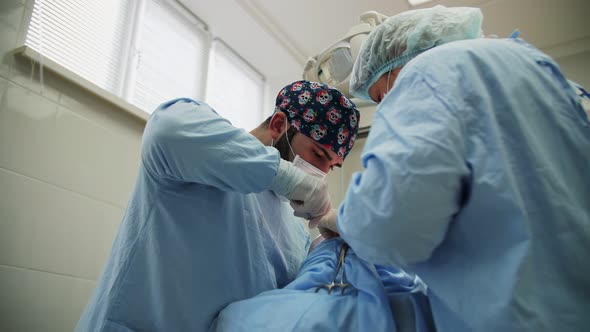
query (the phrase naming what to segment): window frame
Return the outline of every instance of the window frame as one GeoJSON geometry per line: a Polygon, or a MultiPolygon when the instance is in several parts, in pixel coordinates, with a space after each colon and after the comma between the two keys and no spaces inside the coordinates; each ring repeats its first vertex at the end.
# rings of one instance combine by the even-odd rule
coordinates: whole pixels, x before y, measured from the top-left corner
{"type": "MultiPolygon", "coordinates": [[[[140,6],[145,6],[147,0],[136,0],[133,5],[133,14],[128,29],[126,29],[128,44],[124,49],[121,70],[123,74],[116,92],[109,91],[88,80],[41,54],[36,50],[25,44],[28,31],[31,23],[35,1],[31,1],[21,30],[18,37],[18,47],[13,51],[14,55],[24,57],[32,61],[37,65],[43,66],[41,70],[48,70],[73,83],[88,92],[115,105],[124,111],[144,121],[149,119],[150,113],[131,103],[130,99],[133,93],[133,88],[135,56],[139,37],[138,31],[141,21],[142,12],[140,6]]],[[[200,91],[197,92],[200,100],[204,100],[207,94],[210,63],[214,41],[220,42],[241,60],[248,64],[248,70],[252,70],[262,77],[262,87],[259,112],[256,116],[265,116],[264,107],[266,103],[269,82],[267,77],[221,38],[213,35],[210,30],[208,25],[195,14],[180,2],[171,0],[160,0],[164,5],[169,6],[179,14],[184,16],[200,28],[206,37],[204,54],[202,66],[203,71],[200,76],[201,84],[200,91]]]]}

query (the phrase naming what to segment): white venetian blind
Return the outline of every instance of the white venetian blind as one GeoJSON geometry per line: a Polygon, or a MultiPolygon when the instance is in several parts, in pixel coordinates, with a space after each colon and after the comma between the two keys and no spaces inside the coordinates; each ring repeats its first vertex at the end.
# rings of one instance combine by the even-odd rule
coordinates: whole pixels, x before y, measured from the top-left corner
{"type": "Polygon", "coordinates": [[[116,94],[122,81],[120,72],[125,60],[123,54],[129,37],[127,22],[131,9],[128,1],[111,0],[35,0],[32,16],[25,43],[43,55],[98,86],[106,90],[116,94]]]}
{"type": "Polygon", "coordinates": [[[200,23],[182,14],[169,3],[158,0],[147,0],[138,27],[137,48],[133,65],[136,71],[132,74],[130,98],[131,102],[150,114],[161,103],[177,97],[185,97],[201,99],[206,68],[206,57],[208,50],[208,37],[205,31],[201,28],[200,23]]]}
{"type": "Polygon", "coordinates": [[[245,61],[237,55],[221,41],[214,40],[209,65],[209,72],[207,82],[207,92],[206,101],[217,113],[231,121],[234,126],[248,130],[252,130],[263,121],[263,105],[265,78],[260,74],[245,61]]]}

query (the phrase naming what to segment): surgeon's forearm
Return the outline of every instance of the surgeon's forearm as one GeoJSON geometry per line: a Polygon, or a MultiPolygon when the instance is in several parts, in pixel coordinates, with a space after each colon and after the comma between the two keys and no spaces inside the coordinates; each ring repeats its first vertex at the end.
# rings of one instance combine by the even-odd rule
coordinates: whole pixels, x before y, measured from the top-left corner
{"type": "Polygon", "coordinates": [[[181,102],[171,105],[166,109],[153,114],[145,130],[142,151],[142,157],[147,167],[151,168],[154,174],[183,181],[205,184],[225,190],[237,191],[245,193],[259,192],[269,187],[278,166],[279,156],[275,149],[265,147],[253,136],[241,129],[234,127],[227,121],[212,111],[208,106],[185,102],[181,102]]]}

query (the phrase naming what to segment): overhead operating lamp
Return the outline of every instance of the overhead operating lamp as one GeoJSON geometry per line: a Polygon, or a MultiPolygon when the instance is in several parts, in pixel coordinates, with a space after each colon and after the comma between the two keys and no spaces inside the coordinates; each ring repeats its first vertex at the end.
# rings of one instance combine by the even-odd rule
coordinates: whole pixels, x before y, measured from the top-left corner
{"type": "Polygon", "coordinates": [[[372,11],[361,14],[360,19],[361,23],[353,27],[339,40],[318,55],[308,59],[304,67],[303,78],[310,81],[316,81],[331,85],[336,88],[349,97],[352,97],[349,92],[349,81],[354,62],[359,52],[362,43],[373,28],[383,22],[388,16],[372,11]]]}

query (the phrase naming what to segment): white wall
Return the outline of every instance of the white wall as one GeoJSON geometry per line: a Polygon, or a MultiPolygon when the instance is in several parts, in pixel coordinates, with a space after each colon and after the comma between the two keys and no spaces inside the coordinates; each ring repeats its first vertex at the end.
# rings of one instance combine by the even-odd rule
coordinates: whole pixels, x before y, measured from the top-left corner
{"type": "Polygon", "coordinates": [[[590,51],[585,52],[574,54],[569,56],[558,58],[556,60],[567,78],[581,85],[588,91],[590,90],[590,51]]]}
{"type": "Polygon", "coordinates": [[[0,5],[0,331],[71,331],[85,305],[105,262],[135,179],[139,160],[139,149],[144,123],[110,104],[45,71],[44,91],[38,81],[38,71],[31,77],[31,63],[23,58],[16,58],[7,53],[16,47],[21,30],[26,28],[26,22],[32,1],[20,0],[1,0],[0,5]]]}

